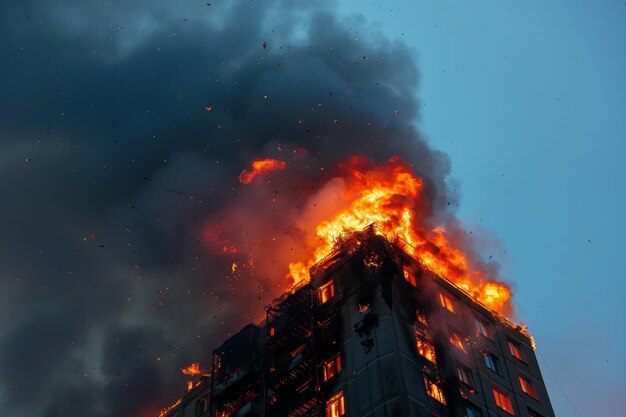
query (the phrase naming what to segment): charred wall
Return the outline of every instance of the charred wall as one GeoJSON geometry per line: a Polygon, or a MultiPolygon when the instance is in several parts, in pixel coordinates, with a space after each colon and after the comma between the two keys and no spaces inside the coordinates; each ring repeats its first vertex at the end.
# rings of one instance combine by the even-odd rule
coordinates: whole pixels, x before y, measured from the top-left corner
{"type": "Polygon", "coordinates": [[[371,229],[353,235],[340,244],[335,252],[311,269],[311,282],[283,295],[266,308],[267,318],[259,326],[249,325],[214,351],[213,378],[188,392],[179,404],[165,414],[169,417],[210,416],[249,417],[274,416],[283,417],[344,415],[374,417],[432,416],[469,417],[496,415],[501,416],[554,417],[529,334],[474,301],[471,297],[449,282],[423,269],[396,245],[377,235],[371,229]]]}

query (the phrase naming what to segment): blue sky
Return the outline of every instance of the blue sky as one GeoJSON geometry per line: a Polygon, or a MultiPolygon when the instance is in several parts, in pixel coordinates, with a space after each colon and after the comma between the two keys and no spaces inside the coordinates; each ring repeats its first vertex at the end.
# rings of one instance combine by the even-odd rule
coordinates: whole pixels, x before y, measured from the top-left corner
{"type": "Polygon", "coordinates": [[[3,201],[0,223],[0,318],[0,353],[0,416],[142,417],[155,414],[183,392],[187,379],[179,370],[193,362],[210,363],[212,349],[233,332],[255,319],[268,303],[285,290],[286,252],[309,252],[299,228],[303,205],[328,180],[329,168],[357,152],[382,161],[393,155],[404,155],[438,192],[436,202],[444,206],[460,183],[461,204],[457,211],[482,253],[502,264],[502,275],[514,288],[519,320],[527,323],[537,342],[539,359],[557,416],[625,416],[626,366],[622,353],[626,339],[621,302],[625,289],[623,268],[626,200],[623,139],[626,128],[626,60],[622,44],[626,36],[626,5],[622,2],[557,2],[341,1],[338,15],[333,0],[308,2],[235,0],[110,2],[75,0],[0,2],[0,40],[7,64],[0,66],[0,185],[3,201]],[[253,187],[245,188],[236,179],[252,160],[265,157],[289,158],[288,170],[253,187]],[[224,255],[226,245],[235,244],[242,250],[224,255]],[[448,157],[452,164],[452,175],[446,178],[448,157]],[[417,68],[421,79],[415,92],[417,68]]]}
{"type": "Polygon", "coordinates": [[[478,225],[493,232],[502,243],[491,249],[503,267],[503,275],[514,285],[516,306],[521,320],[527,323],[537,342],[542,370],[557,416],[626,416],[626,362],[623,355],[626,336],[622,306],[626,287],[623,270],[626,200],[625,136],[626,130],[626,4],[622,1],[584,1],[524,2],[498,1],[394,1],[342,1],[343,12],[360,14],[388,37],[404,40],[414,48],[421,73],[422,118],[417,124],[433,146],[450,154],[453,177],[461,183],[462,196],[459,214],[468,226],[478,225]]]}

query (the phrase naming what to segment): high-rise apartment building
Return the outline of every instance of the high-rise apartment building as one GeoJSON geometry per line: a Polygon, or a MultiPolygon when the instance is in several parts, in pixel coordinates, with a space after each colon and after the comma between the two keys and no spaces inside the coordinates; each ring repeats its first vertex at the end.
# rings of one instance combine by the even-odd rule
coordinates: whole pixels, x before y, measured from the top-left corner
{"type": "Polygon", "coordinates": [[[534,352],[532,339],[524,330],[484,307],[452,283],[424,269],[396,245],[377,235],[370,228],[349,237],[330,255],[311,269],[311,281],[282,296],[266,308],[267,318],[258,325],[250,324],[213,351],[212,372],[161,415],[169,417],[286,417],[291,416],[436,417],[487,417],[492,416],[555,417],[534,352]]]}

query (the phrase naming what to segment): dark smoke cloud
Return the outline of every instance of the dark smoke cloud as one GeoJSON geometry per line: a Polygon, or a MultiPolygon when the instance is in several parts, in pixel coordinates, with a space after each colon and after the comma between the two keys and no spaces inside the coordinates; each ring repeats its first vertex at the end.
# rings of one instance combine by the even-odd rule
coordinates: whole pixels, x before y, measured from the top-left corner
{"type": "Polygon", "coordinates": [[[244,255],[239,273],[231,273],[232,258],[212,255],[218,234],[210,233],[226,215],[242,222],[235,240],[249,242],[251,250],[263,248],[262,231],[246,230],[248,218],[260,214],[278,231],[276,247],[288,251],[297,245],[298,230],[285,230],[283,219],[301,214],[318,185],[332,178],[332,166],[355,152],[382,161],[393,155],[404,155],[427,180],[436,211],[443,215],[452,198],[444,186],[449,167],[445,156],[429,148],[413,125],[418,116],[416,59],[404,44],[380,37],[362,21],[339,18],[325,2],[292,3],[285,1],[174,2],[164,1],[103,2],[61,1],[3,2],[0,12],[3,64],[0,68],[3,95],[0,104],[0,188],[2,195],[0,254],[0,413],[4,416],[144,416],[159,410],[183,391],[185,378],[178,370],[193,361],[209,364],[211,350],[228,334],[250,320],[259,319],[265,305],[285,287],[282,278],[270,277],[271,264],[254,270],[244,255]],[[274,157],[288,161],[289,172],[247,189],[236,182],[239,172],[257,157],[274,157]],[[273,207],[265,197],[276,194],[281,204],[273,207]]]}

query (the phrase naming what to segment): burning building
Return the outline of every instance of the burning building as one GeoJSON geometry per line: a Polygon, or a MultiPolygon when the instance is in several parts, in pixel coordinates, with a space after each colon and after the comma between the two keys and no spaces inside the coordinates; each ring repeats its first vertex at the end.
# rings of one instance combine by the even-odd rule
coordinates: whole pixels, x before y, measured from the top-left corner
{"type": "Polygon", "coordinates": [[[426,268],[399,244],[383,236],[372,226],[345,236],[326,257],[310,268],[310,280],[302,282],[266,307],[266,319],[258,324],[250,324],[213,351],[211,370],[196,383],[190,385],[187,393],[163,413],[159,417],[209,417],[388,416],[448,416],[483,417],[492,416],[553,417],[554,413],[538,365],[531,336],[521,327],[515,325],[452,282],[426,268]]]}

